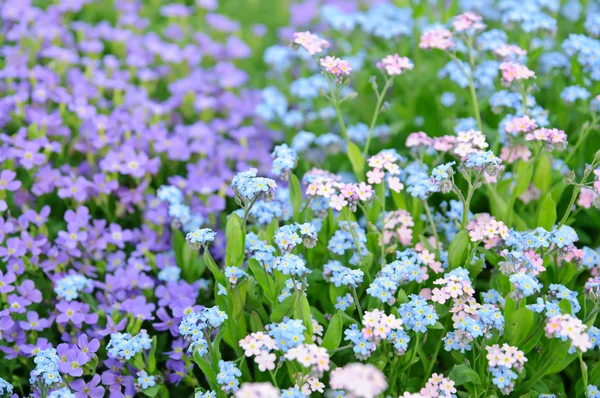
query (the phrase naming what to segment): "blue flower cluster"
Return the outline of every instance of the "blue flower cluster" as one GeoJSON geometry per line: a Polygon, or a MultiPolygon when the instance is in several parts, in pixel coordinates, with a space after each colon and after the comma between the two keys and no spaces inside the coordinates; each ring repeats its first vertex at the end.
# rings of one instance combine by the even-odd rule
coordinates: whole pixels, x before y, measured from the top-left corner
{"type": "Polygon", "coordinates": [[[313,99],[319,97],[321,92],[326,92],[330,89],[328,88],[327,81],[322,74],[316,74],[306,78],[299,78],[290,83],[290,94],[298,98],[303,99],[313,99]]]}
{"type": "Polygon", "coordinates": [[[317,233],[315,227],[310,223],[299,224],[298,222],[293,224],[285,225],[277,229],[274,236],[274,239],[279,248],[283,252],[291,252],[299,244],[303,243],[308,250],[316,245],[317,237],[317,233]]]}
{"type": "Polygon", "coordinates": [[[293,149],[289,148],[287,144],[283,144],[275,147],[272,153],[273,160],[272,167],[272,173],[277,176],[280,176],[282,180],[287,181],[292,170],[297,166],[298,160],[298,156],[293,149]]]}
{"type": "Polygon", "coordinates": [[[367,359],[376,348],[375,344],[367,339],[359,328],[358,324],[352,324],[349,328],[344,331],[344,340],[351,342],[353,346],[353,350],[358,360],[363,360],[367,359]]]}
{"type": "Polygon", "coordinates": [[[282,256],[276,257],[272,267],[285,275],[289,275],[298,277],[302,278],[311,272],[311,270],[307,268],[304,260],[299,256],[291,253],[287,253],[282,256]]]}
{"type": "Polygon", "coordinates": [[[334,305],[335,308],[341,311],[344,311],[354,304],[354,300],[353,296],[349,293],[347,293],[343,296],[339,296],[336,298],[336,302],[334,305]]]}
{"type": "Polygon", "coordinates": [[[369,8],[366,12],[361,12],[345,13],[337,7],[333,5],[322,6],[321,15],[324,21],[334,29],[342,31],[350,31],[356,28],[359,28],[366,33],[388,40],[395,38],[402,35],[410,35],[413,28],[412,10],[409,8],[400,8],[388,3],[383,3],[369,8]]]}
{"type": "Polygon", "coordinates": [[[190,207],[183,203],[184,199],[184,195],[178,187],[170,185],[162,185],[157,191],[157,196],[160,200],[169,204],[169,208],[168,211],[174,227],[177,228],[182,227],[185,233],[198,228],[206,222],[205,218],[199,213],[192,214],[190,207]]]}
{"type": "Polygon", "coordinates": [[[552,317],[561,314],[560,302],[564,300],[568,301],[571,307],[571,314],[577,314],[581,309],[581,305],[577,299],[578,293],[569,289],[563,285],[557,284],[550,284],[548,293],[545,302],[543,298],[538,297],[535,304],[526,305],[528,306],[526,307],[538,313],[545,312],[545,317],[552,317]]]}
{"type": "Polygon", "coordinates": [[[31,372],[29,381],[31,385],[37,384],[39,382],[48,386],[62,382],[62,378],[57,370],[59,369],[58,362],[59,358],[56,349],[52,348],[48,348],[38,352],[34,358],[35,368],[31,372]]]}
{"type": "Polygon", "coordinates": [[[509,279],[510,281],[518,291],[526,297],[528,297],[540,291],[543,286],[535,277],[526,273],[522,272],[518,272],[510,276],[509,279]]]}
{"type": "Polygon", "coordinates": [[[600,80],[600,59],[598,55],[600,52],[600,41],[594,39],[582,34],[570,34],[568,38],[563,41],[562,46],[565,53],[570,57],[577,56],[577,60],[585,72],[590,74],[590,78],[595,81],[600,80]]]}
{"type": "Polygon", "coordinates": [[[587,100],[592,94],[585,88],[581,86],[577,85],[573,85],[565,88],[561,93],[561,98],[564,102],[569,103],[573,103],[579,99],[583,100],[587,100]]]}
{"type": "Polygon", "coordinates": [[[250,253],[251,257],[257,260],[269,273],[272,272],[273,266],[275,259],[274,253],[276,249],[273,246],[269,245],[264,241],[260,240],[256,234],[252,232],[249,232],[246,237],[245,245],[245,249],[250,253]]]}
{"type": "Polygon", "coordinates": [[[427,326],[434,326],[438,320],[438,316],[433,305],[428,304],[426,299],[420,296],[413,294],[409,295],[410,301],[400,305],[399,310],[400,317],[402,318],[403,326],[408,329],[417,332],[427,332],[427,326]]]}
{"type": "Polygon", "coordinates": [[[210,242],[214,241],[215,235],[216,237],[216,232],[208,228],[196,228],[196,229],[186,234],[186,240],[193,248],[198,249],[201,247],[205,247],[210,242]]]}
{"type": "Polygon", "coordinates": [[[176,282],[180,280],[181,268],[177,266],[168,266],[159,271],[158,275],[158,279],[162,281],[169,282],[176,282]]]}
{"type": "Polygon", "coordinates": [[[111,334],[109,343],[106,347],[109,357],[123,361],[129,360],[138,353],[151,348],[152,342],[146,331],[142,330],[135,337],[128,333],[115,333],[111,334]]]}
{"type": "Polygon", "coordinates": [[[290,398],[305,398],[306,396],[299,387],[291,387],[290,388],[284,389],[281,390],[281,397],[290,398]]]}
{"type": "Polygon", "coordinates": [[[241,371],[236,367],[234,362],[230,361],[226,361],[220,360],[218,364],[219,369],[219,373],[217,375],[217,381],[222,387],[225,392],[231,393],[237,391],[239,387],[239,382],[237,378],[241,377],[242,375],[241,371]]]}
{"type": "Polygon", "coordinates": [[[76,398],[75,394],[70,391],[68,387],[62,387],[62,388],[52,391],[48,394],[48,398],[76,398]]]}
{"type": "Polygon", "coordinates": [[[324,269],[323,276],[325,280],[332,283],[337,287],[343,286],[355,288],[363,281],[364,273],[362,270],[349,268],[343,265],[339,261],[331,260],[324,265],[324,269]]]}
{"type": "Polygon", "coordinates": [[[305,340],[304,332],[306,329],[301,320],[291,319],[285,317],[281,322],[269,324],[267,327],[268,333],[277,343],[280,350],[286,352],[291,348],[301,345],[305,340]]]}
{"type": "Polygon", "coordinates": [[[71,301],[78,298],[80,292],[91,292],[93,288],[93,281],[87,278],[82,275],[76,274],[72,274],[74,275],[69,275],[57,281],[54,290],[59,298],[63,298],[67,301],[71,301]]]}
{"type": "Polygon", "coordinates": [[[146,371],[143,370],[138,373],[137,383],[141,386],[141,388],[144,390],[155,385],[155,377],[151,375],[148,375],[146,371]]]}
{"type": "Polygon", "coordinates": [[[274,180],[264,177],[257,177],[257,169],[251,169],[238,173],[232,180],[231,186],[238,198],[250,202],[258,199],[259,198],[265,201],[270,201],[274,199],[274,192],[277,185],[274,180]]]}
{"type": "Polygon", "coordinates": [[[237,282],[243,277],[248,275],[245,271],[238,267],[232,267],[234,266],[230,267],[226,267],[225,272],[225,277],[227,277],[230,283],[232,288],[236,286],[237,282]]]}
{"type": "Polygon", "coordinates": [[[228,318],[226,313],[220,310],[218,306],[206,308],[197,313],[193,311],[184,316],[179,326],[179,332],[185,339],[191,341],[188,352],[197,352],[201,355],[205,355],[208,351],[208,343],[204,337],[205,334],[209,334],[211,330],[218,328],[228,318]]]}
{"type": "Polygon", "coordinates": [[[478,338],[488,333],[493,329],[500,331],[502,333],[504,329],[504,316],[501,311],[496,305],[490,304],[485,304],[481,305],[477,305],[474,312],[469,317],[465,317],[460,321],[455,323],[456,329],[469,333],[472,338],[478,338]]]}
{"type": "Polygon", "coordinates": [[[414,162],[407,165],[403,170],[402,177],[405,177],[404,182],[406,186],[406,190],[412,197],[424,200],[428,198],[432,193],[437,192],[437,185],[431,182],[429,175],[429,170],[426,165],[422,165],[416,162],[414,162]]]}
{"type": "Polygon", "coordinates": [[[356,222],[340,221],[338,230],[336,230],[334,234],[328,242],[328,249],[335,254],[342,255],[349,250],[351,253],[350,264],[355,265],[360,265],[361,257],[366,255],[368,252],[366,245],[367,240],[365,231],[356,222]]]}
{"type": "Polygon", "coordinates": [[[13,392],[13,385],[9,383],[5,380],[1,378],[0,379],[0,396],[11,396],[13,392]]]}
{"type": "Polygon", "coordinates": [[[417,252],[411,249],[396,252],[397,260],[385,265],[377,275],[367,290],[368,294],[384,302],[391,304],[395,302],[395,294],[400,284],[404,282],[414,281],[421,283],[427,275],[425,265],[419,257],[417,252]]]}
{"type": "Polygon", "coordinates": [[[464,164],[468,168],[481,168],[490,173],[491,170],[496,169],[501,164],[502,160],[494,155],[493,151],[486,151],[488,152],[481,153],[473,152],[467,155],[467,158],[464,164]]]}

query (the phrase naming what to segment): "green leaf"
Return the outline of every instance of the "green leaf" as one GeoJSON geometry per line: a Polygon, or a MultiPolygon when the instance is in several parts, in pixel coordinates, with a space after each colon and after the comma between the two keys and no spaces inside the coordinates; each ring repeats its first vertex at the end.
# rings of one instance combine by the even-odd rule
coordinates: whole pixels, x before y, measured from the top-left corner
{"type": "Polygon", "coordinates": [[[155,397],[160,389],[162,385],[156,384],[155,385],[146,389],[142,391],[144,395],[148,396],[149,397],[155,397]]]}
{"type": "Polygon", "coordinates": [[[528,188],[531,182],[533,176],[534,168],[534,164],[523,161],[521,161],[517,169],[516,184],[513,193],[513,197],[518,197],[524,193],[528,188]]]}
{"type": "Polygon", "coordinates": [[[299,214],[303,199],[301,185],[297,177],[292,173],[289,179],[289,186],[290,202],[292,206],[294,217],[299,222],[299,214]]]}
{"type": "Polygon", "coordinates": [[[340,344],[342,336],[342,327],[343,325],[342,316],[338,311],[331,319],[328,327],[323,339],[321,346],[329,350],[332,350],[338,348],[340,344]]]}
{"type": "Polygon", "coordinates": [[[150,351],[148,355],[148,373],[152,374],[156,369],[156,359],[155,354],[156,352],[157,340],[156,336],[152,336],[152,346],[150,351]]]}
{"type": "Polygon", "coordinates": [[[552,230],[552,228],[557,218],[556,205],[552,198],[551,194],[549,192],[543,202],[542,202],[539,210],[538,221],[538,226],[542,227],[548,231],[552,230]]]}
{"type": "Polygon", "coordinates": [[[225,266],[241,266],[244,260],[245,244],[245,232],[242,221],[238,215],[232,212],[227,221],[226,230],[226,257],[225,266]]]}
{"type": "Polygon", "coordinates": [[[302,294],[298,300],[300,308],[299,309],[300,313],[296,313],[296,318],[301,318],[306,329],[304,333],[307,341],[310,342],[312,341],[313,332],[312,325],[312,320],[310,310],[310,306],[307,299],[306,295],[302,294]]]}
{"type": "Polygon", "coordinates": [[[561,309],[561,313],[564,314],[572,314],[572,309],[571,304],[568,300],[564,299],[562,299],[559,303],[559,308],[561,309]]]}
{"type": "Polygon", "coordinates": [[[212,390],[219,391],[220,387],[217,381],[217,376],[209,361],[205,358],[199,355],[197,350],[193,356],[195,362],[200,368],[210,386],[212,390]]]}
{"type": "Polygon", "coordinates": [[[350,141],[348,143],[348,156],[352,166],[354,172],[356,176],[359,180],[364,180],[364,159],[360,150],[357,145],[350,141]]]}
{"type": "Polygon", "coordinates": [[[218,266],[217,265],[211,255],[208,249],[205,249],[204,254],[204,261],[207,266],[212,273],[217,282],[224,286],[226,286],[227,281],[225,277],[218,266]]]}
{"type": "Polygon", "coordinates": [[[455,382],[455,385],[460,386],[469,383],[479,385],[482,383],[478,374],[466,364],[462,364],[460,365],[455,365],[448,377],[455,382]]]}
{"type": "Polygon", "coordinates": [[[233,309],[232,314],[234,320],[238,320],[243,314],[243,310],[245,305],[248,286],[248,279],[244,279],[244,280],[238,283],[232,292],[232,299],[233,309]]]}
{"type": "Polygon", "coordinates": [[[552,178],[552,169],[549,154],[545,153],[540,156],[537,162],[534,174],[533,181],[535,185],[542,193],[546,193],[549,190],[552,178]]]}
{"type": "Polygon", "coordinates": [[[295,299],[295,295],[291,295],[293,296],[288,297],[282,302],[277,304],[272,312],[270,317],[272,322],[281,322],[284,316],[290,316],[294,311],[295,299]]]}
{"type": "Polygon", "coordinates": [[[260,315],[255,311],[253,311],[250,316],[250,328],[252,332],[264,331],[264,326],[261,319],[260,315]]]}
{"type": "Polygon", "coordinates": [[[534,323],[534,313],[530,310],[526,308],[519,308],[511,314],[509,320],[506,324],[505,333],[505,337],[508,343],[514,346],[517,346],[521,343],[532,333],[535,326],[534,323]]]}
{"type": "Polygon", "coordinates": [[[469,233],[465,230],[459,232],[451,243],[448,250],[448,260],[450,269],[454,269],[458,267],[464,267],[468,257],[469,251],[470,242],[470,238],[469,233]]]}
{"type": "Polygon", "coordinates": [[[268,299],[272,302],[276,300],[274,289],[274,282],[271,277],[267,272],[265,268],[255,259],[250,259],[248,262],[248,267],[251,271],[254,277],[264,291],[268,299]]]}

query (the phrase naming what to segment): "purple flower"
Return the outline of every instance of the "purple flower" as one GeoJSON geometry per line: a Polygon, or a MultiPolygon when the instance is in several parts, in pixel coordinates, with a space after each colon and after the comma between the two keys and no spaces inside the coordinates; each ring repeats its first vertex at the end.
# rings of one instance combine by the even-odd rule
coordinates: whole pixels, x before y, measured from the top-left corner
{"type": "Polygon", "coordinates": [[[20,327],[24,330],[30,330],[41,331],[49,327],[51,323],[48,319],[40,318],[37,312],[33,311],[28,311],[26,316],[28,320],[24,321],[19,321],[20,327]]]}
{"type": "Polygon", "coordinates": [[[34,282],[28,279],[23,281],[21,285],[17,287],[17,291],[21,294],[22,298],[28,301],[28,305],[32,303],[40,303],[42,300],[42,294],[40,290],[36,289],[34,282]]]}
{"type": "Polygon", "coordinates": [[[78,350],[70,349],[65,353],[66,361],[59,361],[59,368],[61,372],[73,376],[78,377],[82,375],[83,373],[82,365],[88,362],[88,358],[86,354],[78,350]]]}
{"type": "Polygon", "coordinates": [[[55,320],[60,324],[67,324],[70,320],[75,326],[80,327],[85,318],[84,314],[82,312],[83,304],[76,301],[69,302],[62,300],[56,304],[56,309],[60,310],[60,313],[55,320]]]}
{"type": "Polygon", "coordinates": [[[28,301],[14,294],[8,296],[8,303],[9,305],[8,310],[12,313],[22,314],[26,312],[26,308],[28,304],[28,301]]]}
{"type": "Polygon", "coordinates": [[[0,191],[6,190],[11,191],[15,191],[21,187],[21,181],[15,180],[16,174],[13,170],[3,170],[0,174],[0,191]]]}
{"type": "Polygon", "coordinates": [[[17,258],[23,256],[26,252],[26,247],[20,239],[16,237],[13,237],[6,240],[6,247],[0,247],[0,256],[2,256],[4,261],[7,261],[12,258],[17,258]]]}
{"type": "Polygon", "coordinates": [[[70,383],[70,386],[75,393],[75,398],[85,398],[89,397],[96,398],[100,398],[104,396],[105,388],[98,385],[101,379],[100,375],[95,374],[91,381],[86,384],[83,379],[78,379],[70,383]]]}
{"type": "Polygon", "coordinates": [[[158,322],[153,324],[154,328],[158,331],[164,331],[168,329],[173,337],[177,337],[179,334],[178,322],[175,321],[174,318],[170,317],[166,310],[162,307],[156,311],[156,314],[162,322],[158,322]]]}
{"type": "Polygon", "coordinates": [[[77,344],[78,348],[90,359],[95,352],[99,349],[100,343],[97,339],[88,340],[88,336],[86,334],[82,334],[78,339],[77,344]]]}
{"type": "Polygon", "coordinates": [[[11,292],[16,288],[10,284],[15,282],[16,278],[15,274],[11,271],[7,271],[5,275],[0,269],[0,292],[1,294],[5,294],[11,292]]]}

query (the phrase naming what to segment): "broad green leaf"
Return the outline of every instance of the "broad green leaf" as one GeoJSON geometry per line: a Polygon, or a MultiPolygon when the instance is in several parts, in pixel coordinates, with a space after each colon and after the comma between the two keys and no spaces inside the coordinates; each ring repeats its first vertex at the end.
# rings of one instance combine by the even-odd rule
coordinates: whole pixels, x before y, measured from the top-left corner
{"type": "Polygon", "coordinates": [[[241,266],[244,260],[245,244],[245,233],[242,221],[238,215],[232,212],[227,221],[226,230],[226,257],[225,266],[241,266]]]}
{"type": "Polygon", "coordinates": [[[514,197],[518,197],[524,193],[528,188],[532,179],[534,170],[534,164],[532,163],[521,161],[517,169],[516,184],[514,188],[513,195],[514,197]]]}
{"type": "Polygon", "coordinates": [[[348,156],[352,166],[354,172],[356,176],[359,180],[364,180],[364,159],[360,150],[357,145],[350,141],[348,143],[348,156]]]}
{"type": "Polygon", "coordinates": [[[448,377],[455,382],[457,386],[463,385],[468,383],[477,385],[481,385],[481,380],[478,374],[466,364],[462,364],[458,365],[455,365],[448,377]]]}
{"type": "Polygon", "coordinates": [[[542,193],[546,193],[549,190],[552,178],[552,169],[549,154],[545,153],[540,156],[537,162],[534,174],[533,181],[535,185],[542,193]]]}
{"type": "Polygon", "coordinates": [[[207,266],[212,273],[217,282],[224,286],[226,286],[227,281],[224,275],[213,259],[208,249],[205,249],[204,254],[204,261],[207,266]]]}
{"type": "Polygon", "coordinates": [[[550,231],[556,221],[557,215],[555,202],[554,202],[550,193],[548,193],[545,198],[543,202],[541,202],[541,206],[539,210],[538,221],[538,226],[542,227],[547,230],[550,231]]]}
{"type": "Polygon", "coordinates": [[[448,250],[448,260],[449,268],[452,269],[459,267],[464,267],[468,257],[470,250],[470,238],[469,233],[465,230],[459,232],[451,243],[448,250]]]}
{"type": "Polygon", "coordinates": [[[151,374],[156,370],[156,359],[155,354],[156,356],[156,350],[157,340],[156,336],[152,336],[152,346],[150,351],[148,355],[148,373],[151,374]]]}
{"type": "Polygon", "coordinates": [[[329,350],[331,350],[339,347],[341,341],[342,335],[342,328],[343,324],[342,320],[342,316],[338,311],[331,319],[328,327],[323,339],[321,346],[329,350]]]}
{"type": "Polygon", "coordinates": [[[277,304],[272,312],[270,317],[272,322],[280,322],[286,316],[290,316],[294,313],[295,299],[294,293],[292,296],[288,297],[282,302],[277,304]]]}
{"type": "Polygon", "coordinates": [[[144,395],[148,396],[149,397],[155,397],[159,391],[161,387],[161,385],[159,384],[155,384],[155,385],[146,389],[142,391],[144,395]]]}
{"type": "Polygon", "coordinates": [[[303,197],[301,185],[297,177],[291,172],[289,180],[289,184],[290,202],[292,206],[294,217],[299,222],[299,215],[300,209],[302,205],[303,197]]]}
{"type": "Polygon", "coordinates": [[[264,331],[264,326],[261,319],[260,315],[255,311],[253,311],[250,316],[250,328],[252,332],[264,331]]]}
{"type": "Polygon", "coordinates": [[[193,356],[194,361],[200,368],[211,388],[216,391],[220,389],[220,387],[217,381],[217,376],[209,361],[205,358],[199,355],[197,351],[196,351],[193,356]]]}
{"type": "Polygon", "coordinates": [[[248,286],[248,279],[244,279],[244,280],[238,283],[232,292],[233,318],[234,320],[238,320],[240,316],[243,316],[243,310],[245,305],[248,286]]]}
{"type": "Polygon", "coordinates": [[[572,308],[571,304],[568,300],[564,299],[563,299],[559,302],[559,306],[562,314],[567,314],[572,315],[572,308]]]}
{"type": "Polygon", "coordinates": [[[269,275],[264,267],[260,265],[256,259],[250,259],[248,262],[248,267],[251,271],[254,277],[264,291],[268,299],[272,302],[274,302],[276,298],[275,295],[273,278],[269,275]]]}
{"type": "Polygon", "coordinates": [[[520,308],[513,312],[506,323],[505,332],[505,337],[508,343],[514,346],[517,346],[525,340],[533,331],[536,325],[534,323],[534,313],[530,310],[526,308],[520,308]]]}

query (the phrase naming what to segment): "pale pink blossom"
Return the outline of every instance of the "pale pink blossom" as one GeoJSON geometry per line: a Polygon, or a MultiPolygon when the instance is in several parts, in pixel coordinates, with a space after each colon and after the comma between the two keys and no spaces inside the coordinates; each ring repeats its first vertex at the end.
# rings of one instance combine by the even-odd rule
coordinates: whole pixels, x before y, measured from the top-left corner
{"type": "Polygon", "coordinates": [[[393,76],[402,74],[405,70],[412,70],[414,66],[410,59],[406,57],[401,57],[397,54],[389,55],[384,58],[376,64],[378,68],[385,71],[389,76],[393,76]]]}
{"type": "Polygon", "coordinates": [[[442,28],[436,28],[425,31],[421,37],[419,47],[425,49],[434,49],[447,50],[454,47],[456,45],[452,39],[452,34],[449,30],[442,28]]]}
{"type": "Polygon", "coordinates": [[[295,32],[293,35],[293,43],[297,44],[302,47],[306,49],[309,54],[312,55],[320,53],[325,49],[329,47],[329,42],[308,31],[303,32],[295,32]]]}

